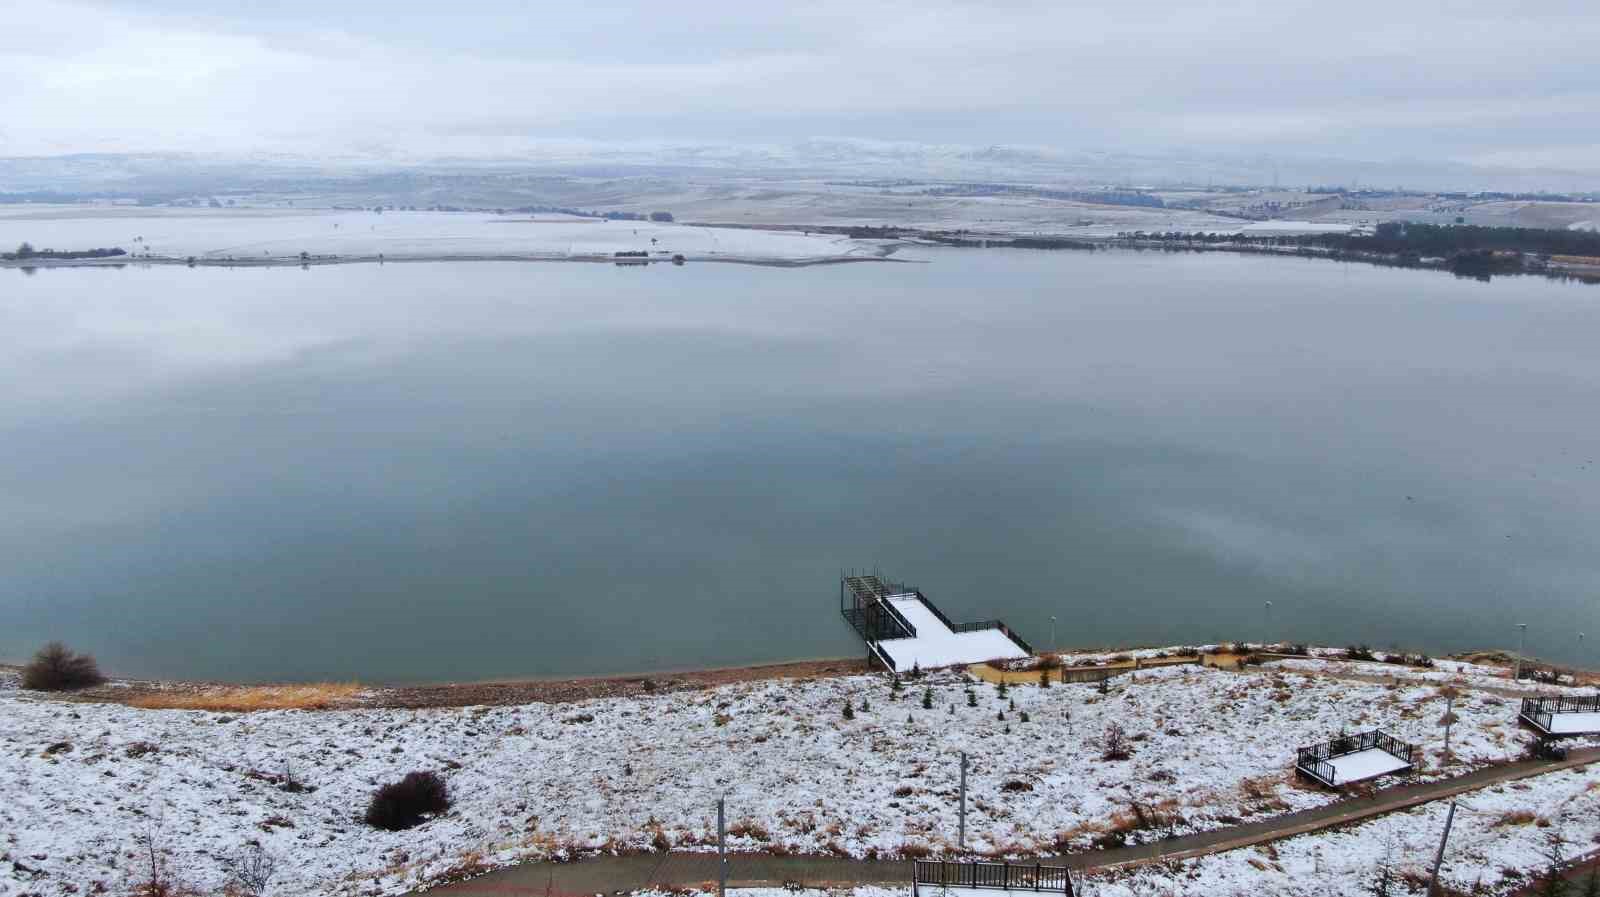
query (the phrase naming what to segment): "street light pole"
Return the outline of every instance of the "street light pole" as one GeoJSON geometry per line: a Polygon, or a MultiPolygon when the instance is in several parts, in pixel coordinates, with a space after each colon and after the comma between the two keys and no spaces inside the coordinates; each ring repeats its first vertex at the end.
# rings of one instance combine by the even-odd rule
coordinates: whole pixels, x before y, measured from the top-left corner
{"type": "Polygon", "coordinates": [[[958,849],[965,850],[965,824],[968,756],[963,751],[960,755],[960,800],[958,830],[958,849]]]}
{"type": "Polygon", "coordinates": [[[726,847],[725,797],[719,797],[717,805],[718,835],[718,897],[725,897],[726,893],[727,870],[726,847]]]}
{"type": "Polygon", "coordinates": [[[1527,627],[1526,623],[1517,624],[1519,629],[1519,647],[1515,663],[1514,672],[1514,681],[1520,682],[1520,674],[1522,666],[1525,646],[1525,639],[1527,627]]]}

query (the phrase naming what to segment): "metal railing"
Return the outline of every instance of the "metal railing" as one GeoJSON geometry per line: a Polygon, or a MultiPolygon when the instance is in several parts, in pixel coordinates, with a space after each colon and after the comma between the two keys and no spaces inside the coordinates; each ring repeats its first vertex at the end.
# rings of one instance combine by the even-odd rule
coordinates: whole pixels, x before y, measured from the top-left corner
{"type": "Polygon", "coordinates": [[[1553,733],[1554,715],[1562,713],[1593,713],[1600,712],[1600,695],[1588,695],[1586,696],[1557,696],[1538,698],[1522,698],[1520,709],[1520,716],[1546,733],[1553,733]]]}
{"type": "Polygon", "coordinates": [[[1003,890],[1026,890],[1042,892],[1059,892],[1071,897],[1073,889],[1069,870],[1063,866],[1055,866],[981,862],[969,863],[919,860],[914,862],[913,897],[920,897],[924,886],[936,894],[938,890],[952,887],[1003,890]]]}
{"type": "Polygon", "coordinates": [[[890,614],[906,631],[907,635],[902,637],[916,637],[917,632],[916,628],[888,599],[884,598],[879,600],[879,606],[890,614]]]}
{"type": "Polygon", "coordinates": [[[1336,785],[1336,768],[1326,760],[1310,760],[1297,762],[1297,769],[1326,784],[1331,787],[1336,785]]]}
{"type": "Polygon", "coordinates": [[[1377,748],[1405,762],[1409,766],[1415,766],[1416,746],[1397,739],[1379,730],[1341,736],[1326,742],[1298,749],[1295,767],[1310,776],[1332,786],[1337,784],[1335,769],[1329,761],[1337,757],[1377,748]]]}
{"type": "Polygon", "coordinates": [[[1539,698],[1522,698],[1521,703],[1521,712],[1525,714],[1531,713],[1600,712],[1600,695],[1588,695],[1584,696],[1558,696],[1539,698]]]}

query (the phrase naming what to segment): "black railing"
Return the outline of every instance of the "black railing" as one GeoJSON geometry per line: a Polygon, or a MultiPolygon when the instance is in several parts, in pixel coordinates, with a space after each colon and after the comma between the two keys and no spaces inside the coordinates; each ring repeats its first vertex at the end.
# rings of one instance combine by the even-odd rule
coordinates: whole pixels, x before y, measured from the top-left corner
{"type": "Polygon", "coordinates": [[[841,614],[865,641],[872,642],[888,639],[914,637],[915,629],[900,613],[885,603],[879,602],[863,607],[846,607],[841,609],[841,614]]]}
{"type": "Polygon", "coordinates": [[[1559,696],[1539,698],[1522,698],[1521,703],[1521,711],[1525,714],[1531,713],[1600,712],[1600,695],[1590,695],[1586,696],[1559,696]]]}
{"type": "Polygon", "coordinates": [[[916,637],[917,631],[915,626],[887,599],[880,599],[879,606],[896,620],[901,627],[906,631],[906,635],[898,637],[916,637]]]}
{"type": "Polygon", "coordinates": [[[1409,766],[1415,766],[1416,747],[1378,730],[1341,736],[1326,742],[1298,749],[1295,767],[1310,776],[1332,786],[1337,784],[1335,769],[1329,761],[1336,757],[1376,748],[1404,761],[1409,766]]]}
{"type": "Polygon", "coordinates": [[[890,652],[885,649],[881,643],[872,643],[871,648],[872,652],[876,655],[889,671],[898,671],[897,663],[890,652]]]}
{"type": "Polygon", "coordinates": [[[1303,760],[1297,763],[1297,769],[1326,784],[1331,787],[1336,785],[1336,769],[1328,760],[1303,760]]]}
{"type": "Polygon", "coordinates": [[[969,863],[919,860],[914,862],[913,897],[921,897],[920,891],[924,885],[935,889],[956,887],[963,888],[1006,890],[1026,890],[1044,892],[1059,892],[1071,897],[1073,889],[1069,870],[1063,866],[1056,866],[979,862],[969,863]]]}
{"type": "Polygon", "coordinates": [[[999,629],[1023,650],[1029,654],[1034,653],[1032,646],[1014,632],[1002,621],[997,619],[957,624],[953,622],[919,591],[913,591],[914,595],[926,608],[946,625],[954,633],[960,633],[994,629],[999,629]]]}
{"type": "Polygon", "coordinates": [[[1554,715],[1562,713],[1593,713],[1600,712],[1600,695],[1588,696],[1558,696],[1539,698],[1523,698],[1521,702],[1520,715],[1545,733],[1553,733],[1554,715]]]}

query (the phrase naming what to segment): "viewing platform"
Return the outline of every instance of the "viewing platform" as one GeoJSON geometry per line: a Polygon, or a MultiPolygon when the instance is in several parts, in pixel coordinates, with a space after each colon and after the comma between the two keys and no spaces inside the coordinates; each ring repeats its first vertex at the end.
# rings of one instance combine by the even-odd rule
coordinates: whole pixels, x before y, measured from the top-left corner
{"type": "Polygon", "coordinates": [[[1031,656],[1032,648],[999,620],[954,624],[918,590],[901,584],[885,583],[876,576],[843,576],[840,585],[840,612],[867,644],[869,660],[895,672],[970,664],[995,659],[1013,659],[1031,656]]]}
{"type": "Polygon", "coordinates": [[[1551,737],[1574,736],[1584,734],[1600,733],[1600,694],[1595,696],[1528,698],[1521,699],[1519,720],[1540,735],[1551,737]]]}
{"type": "Polygon", "coordinates": [[[1416,748],[1376,729],[1368,732],[1339,737],[1327,742],[1299,749],[1296,762],[1296,772],[1329,788],[1334,788],[1391,774],[1411,771],[1414,767],[1416,748]]]}

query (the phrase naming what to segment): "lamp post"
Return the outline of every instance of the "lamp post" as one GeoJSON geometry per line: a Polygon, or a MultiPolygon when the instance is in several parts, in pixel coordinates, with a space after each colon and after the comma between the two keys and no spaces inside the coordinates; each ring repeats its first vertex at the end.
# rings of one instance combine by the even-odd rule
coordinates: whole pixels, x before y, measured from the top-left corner
{"type": "Polygon", "coordinates": [[[1514,670],[1514,682],[1520,682],[1520,673],[1522,665],[1525,646],[1525,639],[1527,627],[1526,623],[1517,624],[1519,629],[1519,647],[1516,658],[1514,670]]]}
{"type": "Polygon", "coordinates": [[[965,846],[965,831],[966,801],[968,758],[966,752],[960,752],[960,774],[958,832],[958,848],[964,852],[965,846]]]}

